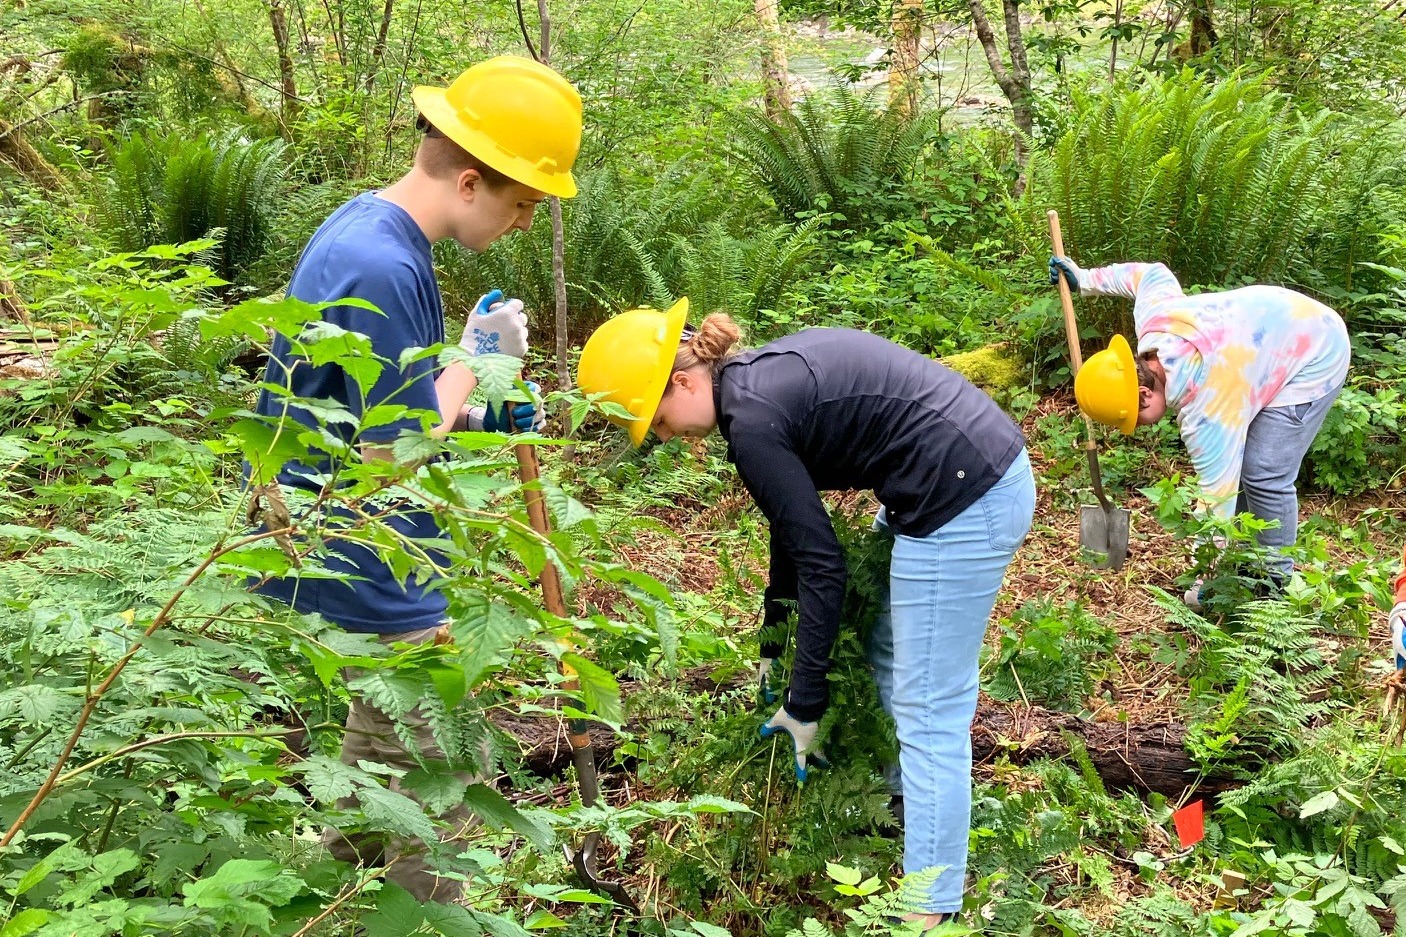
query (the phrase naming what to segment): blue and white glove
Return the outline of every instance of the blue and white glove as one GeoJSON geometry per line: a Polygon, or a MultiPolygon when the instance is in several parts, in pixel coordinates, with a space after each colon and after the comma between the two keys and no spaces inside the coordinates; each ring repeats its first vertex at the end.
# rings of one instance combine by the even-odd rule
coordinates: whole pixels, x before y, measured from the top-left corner
{"type": "Polygon", "coordinates": [[[783,731],[787,733],[793,743],[797,782],[804,783],[807,779],[807,769],[808,761],[818,768],[828,768],[830,764],[823,753],[815,744],[815,739],[818,729],[818,722],[800,722],[788,714],[783,706],[777,712],[760,730],[760,736],[765,739],[783,731]]]}
{"type": "Polygon", "coordinates": [[[502,290],[494,290],[481,297],[468,318],[460,345],[469,355],[500,354],[521,358],[527,354],[528,346],[527,318],[519,299],[505,299],[502,290]]]}
{"type": "Polygon", "coordinates": [[[1049,281],[1050,285],[1057,285],[1059,278],[1063,276],[1070,289],[1071,293],[1076,294],[1080,292],[1080,280],[1083,273],[1082,269],[1069,258],[1052,256],[1048,261],[1049,281]]]}
{"type": "Polygon", "coordinates": [[[1406,602],[1398,602],[1389,614],[1389,628],[1392,638],[1393,654],[1397,670],[1406,672],[1406,602]]]}
{"type": "Polygon", "coordinates": [[[528,381],[527,386],[533,396],[533,400],[528,402],[505,402],[493,411],[484,406],[472,406],[465,411],[465,429],[472,431],[503,432],[538,432],[545,423],[545,415],[538,393],[541,389],[537,383],[528,381]]]}

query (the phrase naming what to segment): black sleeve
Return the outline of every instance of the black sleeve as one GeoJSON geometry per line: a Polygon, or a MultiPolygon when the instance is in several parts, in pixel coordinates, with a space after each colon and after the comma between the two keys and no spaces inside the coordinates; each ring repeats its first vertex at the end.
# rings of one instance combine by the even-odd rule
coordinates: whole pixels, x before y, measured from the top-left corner
{"type": "Polygon", "coordinates": [[[730,443],[739,475],[770,524],[774,558],[780,547],[789,556],[797,584],[799,618],[794,666],[786,706],[789,715],[806,722],[817,720],[827,708],[829,657],[840,626],[847,572],[844,554],[827,512],[803,462],[774,426],[753,430],[734,426],[730,443]]]}
{"type": "Polygon", "coordinates": [[[769,581],[764,594],[763,617],[763,638],[759,655],[764,658],[778,658],[785,651],[785,643],[776,636],[781,628],[789,619],[792,603],[798,602],[797,577],[795,566],[779,535],[773,530],[770,536],[770,556],[769,581]]]}

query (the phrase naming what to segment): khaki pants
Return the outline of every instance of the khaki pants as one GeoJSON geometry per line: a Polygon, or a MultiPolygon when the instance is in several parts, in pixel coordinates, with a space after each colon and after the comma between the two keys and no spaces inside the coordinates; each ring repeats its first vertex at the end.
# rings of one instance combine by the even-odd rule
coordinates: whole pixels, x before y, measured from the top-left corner
{"type": "MultiPolygon", "coordinates": [[[[390,864],[385,878],[399,885],[419,901],[457,902],[463,895],[464,883],[453,879],[442,879],[430,869],[425,857],[426,844],[419,839],[370,833],[347,836],[330,828],[323,833],[322,842],[337,859],[362,866],[390,864]]],[[[419,766],[414,754],[406,749],[395,729],[393,717],[353,692],[341,754],[342,763],[355,767],[359,761],[373,762],[408,771],[419,766]]],[[[426,759],[445,759],[424,713],[419,707],[401,716],[401,722],[412,729],[419,753],[426,759]]],[[[447,843],[462,840],[478,821],[468,809],[461,805],[438,817],[451,827],[440,841],[447,843]]],[[[447,639],[447,628],[436,627],[418,631],[382,635],[379,639],[386,643],[426,644],[447,639]]],[[[420,802],[414,791],[402,788],[399,778],[390,778],[388,788],[420,802]]],[[[350,810],[359,803],[354,795],[337,800],[337,807],[350,810]]],[[[464,771],[458,775],[467,785],[484,780],[464,771]]],[[[358,675],[351,669],[344,674],[348,681],[358,675]]]]}

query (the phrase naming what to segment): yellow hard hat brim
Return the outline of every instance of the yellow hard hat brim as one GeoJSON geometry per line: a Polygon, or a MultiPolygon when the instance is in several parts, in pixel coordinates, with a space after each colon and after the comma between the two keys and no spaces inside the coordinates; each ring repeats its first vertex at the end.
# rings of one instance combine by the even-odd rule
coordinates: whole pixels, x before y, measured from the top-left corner
{"type": "Polygon", "coordinates": [[[1132,435],[1137,427],[1139,411],[1139,395],[1136,365],[1131,347],[1125,337],[1120,334],[1115,334],[1110,341],[1109,350],[1113,351],[1122,368],[1122,381],[1117,390],[1120,400],[1124,401],[1128,415],[1116,426],[1123,435],[1132,435]]]}
{"type": "Polygon", "coordinates": [[[665,324],[661,342],[661,356],[657,371],[651,375],[644,397],[645,405],[635,420],[627,425],[628,434],[634,446],[641,446],[650,431],[659,405],[672,372],[677,350],[687,319],[689,304],[687,297],[682,297],[665,312],[665,324]]]}
{"type": "Polygon", "coordinates": [[[579,190],[571,172],[547,173],[535,168],[525,161],[510,157],[500,151],[494,141],[481,130],[468,126],[446,99],[447,89],[433,86],[415,86],[412,90],[412,100],[421,114],[440,132],[483,163],[520,183],[547,194],[564,198],[574,197],[579,190]]]}

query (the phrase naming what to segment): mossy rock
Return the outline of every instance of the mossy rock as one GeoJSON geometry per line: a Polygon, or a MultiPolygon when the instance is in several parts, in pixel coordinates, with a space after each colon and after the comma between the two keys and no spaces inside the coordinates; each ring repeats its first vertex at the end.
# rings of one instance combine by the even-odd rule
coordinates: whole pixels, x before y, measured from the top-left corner
{"type": "Polygon", "coordinates": [[[942,358],[941,363],[960,374],[979,387],[991,393],[1005,392],[1023,385],[1029,380],[1027,367],[1017,352],[1007,343],[1002,342],[942,358]]]}

